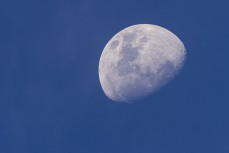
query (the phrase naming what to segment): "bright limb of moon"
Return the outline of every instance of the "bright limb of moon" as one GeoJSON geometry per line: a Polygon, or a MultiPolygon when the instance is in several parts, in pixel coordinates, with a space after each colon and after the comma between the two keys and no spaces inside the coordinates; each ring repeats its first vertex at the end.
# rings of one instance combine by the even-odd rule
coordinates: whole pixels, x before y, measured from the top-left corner
{"type": "Polygon", "coordinates": [[[159,26],[147,24],[140,24],[128,27],[119,32],[111,38],[111,40],[106,45],[99,60],[99,77],[102,88],[107,97],[108,97],[112,100],[119,102],[132,102],[145,97],[155,92],[169,82],[183,66],[185,59],[186,51],[184,46],[180,39],[174,34],[168,30],[159,26]]]}

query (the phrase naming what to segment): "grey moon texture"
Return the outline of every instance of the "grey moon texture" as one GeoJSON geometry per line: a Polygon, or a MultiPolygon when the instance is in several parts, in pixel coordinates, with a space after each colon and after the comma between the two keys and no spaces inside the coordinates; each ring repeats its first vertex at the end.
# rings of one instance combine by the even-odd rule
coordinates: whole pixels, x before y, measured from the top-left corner
{"type": "Polygon", "coordinates": [[[185,47],[179,38],[175,34],[164,28],[159,26],[148,24],[141,24],[128,27],[122,30],[112,37],[105,47],[101,55],[99,63],[99,77],[102,88],[107,97],[114,101],[131,103],[152,94],[168,83],[182,68],[186,57],[186,52],[185,47]]]}

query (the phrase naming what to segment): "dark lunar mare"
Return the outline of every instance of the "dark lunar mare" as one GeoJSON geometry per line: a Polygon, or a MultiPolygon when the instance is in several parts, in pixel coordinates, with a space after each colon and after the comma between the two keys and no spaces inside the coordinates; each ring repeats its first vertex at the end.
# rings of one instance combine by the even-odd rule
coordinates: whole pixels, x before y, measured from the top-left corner
{"type": "Polygon", "coordinates": [[[137,47],[131,47],[133,46],[129,43],[127,43],[127,44],[123,46],[121,51],[120,52],[120,53],[122,57],[120,60],[119,62],[118,60],[117,67],[118,75],[120,76],[124,76],[134,71],[134,68],[132,64],[134,60],[138,57],[139,53],[139,49],[141,48],[137,47]]]}
{"type": "Polygon", "coordinates": [[[118,47],[119,43],[119,42],[120,41],[116,40],[112,42],[110,46],[111,49],[116,49],[118,47]]]}

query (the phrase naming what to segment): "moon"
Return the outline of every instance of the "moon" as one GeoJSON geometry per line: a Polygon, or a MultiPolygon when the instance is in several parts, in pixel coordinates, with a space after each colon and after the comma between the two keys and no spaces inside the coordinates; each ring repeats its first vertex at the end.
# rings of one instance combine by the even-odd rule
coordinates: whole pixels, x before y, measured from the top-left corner
{"type": "Polygon", "coordinates": [[[125,28],[112,37],[106,45],[101,55],[99,63],[99,77],[102,88],[106,96],[113,101],[131,103],[146,97],[154,93],[164,86],[173,79],[178,72],[182,69],[186,56],[186,50],[184,45],[180,39],[175,34],[164,28],[156,25],[146,24],[138,24],[125,28]]]}

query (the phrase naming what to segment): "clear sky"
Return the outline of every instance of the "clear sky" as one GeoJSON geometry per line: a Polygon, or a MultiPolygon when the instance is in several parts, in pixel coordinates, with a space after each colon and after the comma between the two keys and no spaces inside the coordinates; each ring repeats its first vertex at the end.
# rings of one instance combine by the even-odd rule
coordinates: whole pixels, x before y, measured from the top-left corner
{"type": "Polygon", "coordinates": [[[229,153],[229,60],[229,47],[228,42],[229,28],[229,0],[223,0],[112,0],[38,0],[34,1],[28,0],[0,0],[0,153],[229,153]],[[121,104],[110,101],[104,94],[99,83],[98,72],[99,58],[104,47],[111,37],[125,27],[141,23],[156,24],[168,29],[177,35],[183,42],[187,49],[187,59],[183,70],[171,83],[155,94],[134,104],[121,104]]]}

